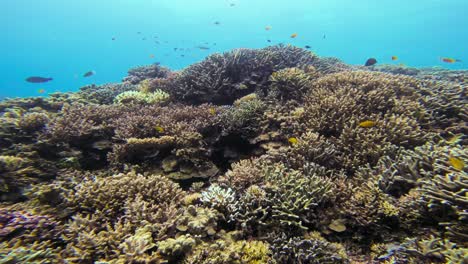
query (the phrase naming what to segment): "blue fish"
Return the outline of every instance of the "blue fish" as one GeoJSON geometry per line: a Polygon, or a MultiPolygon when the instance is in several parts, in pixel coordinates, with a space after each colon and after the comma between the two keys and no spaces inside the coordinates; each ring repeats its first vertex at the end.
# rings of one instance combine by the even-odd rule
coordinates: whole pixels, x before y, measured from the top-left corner
{"type": "Polygon", "coordinates": [[[43,83],[48,82],[53,80],[53,78],[48,78],[36,76],[31,76],[33,77],[29,77],[25,80],[28,82],[35,83],[43,83]]]}

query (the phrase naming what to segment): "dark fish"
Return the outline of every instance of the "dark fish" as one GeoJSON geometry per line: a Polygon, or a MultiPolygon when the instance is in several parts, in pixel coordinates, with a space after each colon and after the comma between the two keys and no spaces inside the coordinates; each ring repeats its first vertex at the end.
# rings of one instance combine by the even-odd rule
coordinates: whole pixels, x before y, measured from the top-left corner
{"type": "Polygon", "coordinates": [[[146,40],[146,38],[142,38],[142,40],[146,40]]]}
{"type": "Polygon", "coordinates": [[[305,46],[306,49],[310,49],[312,47],[308,45],[305,46]]]}
{"type": "Polygon", "coordinates": [[[269,40],[268,38],[267,42],[271,42],[270,38],[269,40]]]}
{"type": "Polygon", "coordinates": [[[181,54],[181,57],[185,57],[185,55],[183,54],[181,54]]]}
{"type": "Polygon", "coordinates": [[[89,77],[93,75],[94,75],[94,71],[90,71],[86,72],[83,76],[84,77],[89,77]]]}
{"type": "Polygon", "coordinates": [[[28,82],[35,83],[43,83],[48,82],[53,80],[53,78],[47,78],[35,76],[31,76],[33,77],[29,77],[25,80],[28,82]]]}
{"type": "Polygon", "coordinates": [[[179,49],[177,48],[173,48],[174,51],[177,51],[179,49]]]}
{"type": "Polygon", "coordinates": [[[157,66],[160,65],[160,62],[156,62],[152,64],[155,65],[157,66]]]}
{"type": "Polygon", "coordinates": [[[137,34],[141,34],[141,32],[137,32],[137,34]]]}
{"type": "Polygon", "coordinates": [[[220,25],[220,22],[219,21],[215,21],[214,24],[216,25],[220,25]]]}
{"type": "Polygon", "coordinates": [[[203,50],[208,50],[211,48],[204,46],[197,46],[198,49],[203,50]]]}
{"type": "Polygon", "coordinates": [[[364,66],[371,66],[376,64],[377,62],[378,61],[374,58],[369,58],[366,62],[364,66]]]}
{"type": "Polygon", "coordinates": [[[323,38],[324,39],[326,39],[326,35],[324,33],[323,38]]]}
{"type": "Polygon", "coordinates": [[[159,41],[155,41],[156,44],[160,44],[160,42],[159,41]]]}
{"type": "Polygon", "coordinates": [[[233,7],[236,5],[233,3],[231,3],[230,6],[233,7]]]}
{"type": "Polygon", "coordinates": [[[112,37],[113,42],[115,40],[117,39],[114,37],[112,37]]]}

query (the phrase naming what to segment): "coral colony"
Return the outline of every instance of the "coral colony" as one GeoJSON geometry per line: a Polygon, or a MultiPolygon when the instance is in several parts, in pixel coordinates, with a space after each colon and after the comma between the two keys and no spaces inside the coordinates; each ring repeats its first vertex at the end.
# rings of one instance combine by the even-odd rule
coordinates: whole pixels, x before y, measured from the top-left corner
{"type": "Polygon", "coordinates": [[[211,56],[178,72],[156,65],[132,69],[122,83],[86,86],[76,93],[56,93],[48,97],[13,99],[0,102],[1,121],[0,132],[0,263],[395,263],[467,263],[468,219],[467,133],[468,111],[467,98],[468,72],[437,69],[416,69],[398,66],[351,66],[332,58],[321,58],[304,49],[279,45],[260,49],[239,49],[211,56]]]}

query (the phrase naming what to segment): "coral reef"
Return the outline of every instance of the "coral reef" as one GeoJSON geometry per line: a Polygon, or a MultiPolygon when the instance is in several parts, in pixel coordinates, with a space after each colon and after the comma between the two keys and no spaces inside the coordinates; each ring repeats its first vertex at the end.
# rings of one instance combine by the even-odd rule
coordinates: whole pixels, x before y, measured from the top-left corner
{"type": "Polygon", "coordinates": [[[142,66],[130,69],[128,72],[128,76],[123,79],[124,84],[125,83],[138,84],[142,81],[149,79],[156,78],[163,78],[167,77],[170,73],[170,71],[168,68],[160,66],[159,64],[154,64],[152,65],[146,66],[142,66]]]}
{"type": "Polygon", "coordinates": [[[150,93],[146,93],[138,91],[127,91],[119,94],[114,98],[114,102],[118,104],[126,105],[130,104],[135,103],[154,104],[164,102],[169,98],[169,94],[166,93],[161,90],[157,90],[155,91],[150,93]]]}
{"type": "Polygon", "coordinates": [[[81,87],[78,94],[87,101],[91,103],[102,104],[108,105],[113,103],[117,95],[121,94],[125,92],[133,91],[137,90],[137,86],[124,83],[110,83],[108,84],[100,85],[98,86],[93,84],[88,86],[81,87]]]}
{"type": "Polygon", "coordinates": [[[468,249],[467,174],[467,71],[453,71],[442,69],[420,69],[388,65],[369,67],[347,65],[335,58],[322,58],[306,50],[288,44],[257,49],[239,49],[210,56],[175,73],[157,64],[132,69],[122,83],[86,86],[73,93],[55,93],[47,97],[8,99],[0,101],[0,263],[339,263],[466,263],[468,249]]]}

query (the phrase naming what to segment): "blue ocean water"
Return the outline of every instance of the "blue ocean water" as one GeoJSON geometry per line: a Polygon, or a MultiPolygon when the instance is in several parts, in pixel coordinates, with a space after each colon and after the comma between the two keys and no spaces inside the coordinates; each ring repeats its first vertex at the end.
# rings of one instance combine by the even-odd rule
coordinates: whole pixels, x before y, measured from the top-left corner
{"type": "Polygon", "coordinates": [[[213,52],[221,52],[240,47],[259,48],[280,43],[302,46],[309,45],[314,52],[321,56],[333,56],[351,64],[362,64],[370,57],[375,57],[380,63],[401,64],[419,67],[443,66],[452,69],[467,68],[468,54],[468,29],[468,0],[300,0],[129,0],[84,0],[74,1],[52,0],[3,0],[0,15],[0,27],[2,34],[0,45],[0,97],[37,96],[58,91],[76,91],[79,87],[93,83],[119,82],[130,67],[158,62],[173,69],[180,69],[200,60],[213,52]],[[54,77],[53,81],[41,84],[28,83],[24,79],[30,76],[54,77]],[[463,61],[451,64],[441,62],[440,57],[450,57],[463,61]],[[85,79],[83,74],[91,70],[97,73],[85,79]],[[398,56],[400,60],[392,61],[390,56],[398,56]],[[200,49],[196,46],[207,46],[209,50],[200,49]],[[298,33],[295,39],[289,37],[294,33],[298,33]],[[44,89],[45,93],[39,95],[39,89],[44,89]]]}

